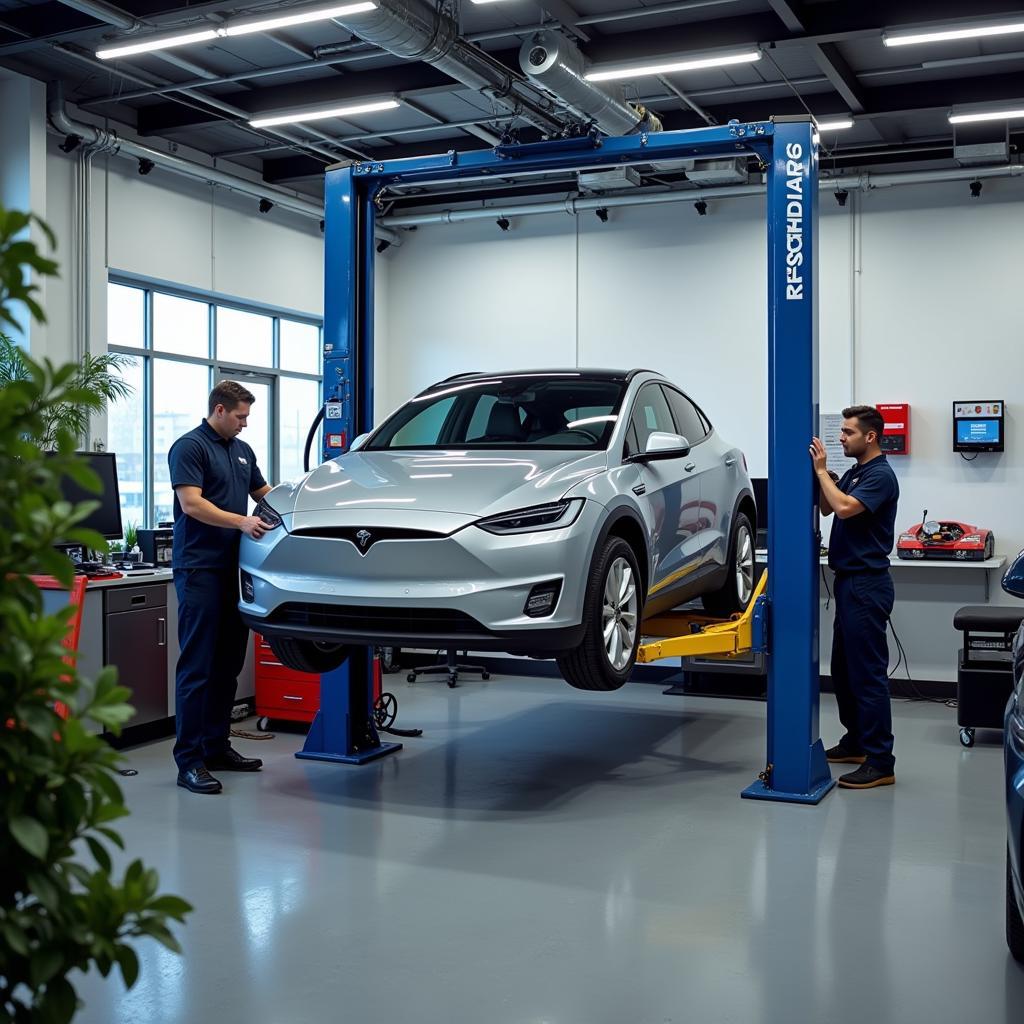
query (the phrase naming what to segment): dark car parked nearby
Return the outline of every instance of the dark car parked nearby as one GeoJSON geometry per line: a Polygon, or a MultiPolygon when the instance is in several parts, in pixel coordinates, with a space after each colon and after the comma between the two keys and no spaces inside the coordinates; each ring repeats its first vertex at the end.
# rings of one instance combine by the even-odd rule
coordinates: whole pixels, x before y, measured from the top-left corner
{"type": "MultiPolygon", "coordinates": [[[[1024,622],[1016,634],[1013,649],[1013,665],[1015,688],[1007,706],[1005,723],[1004,744],[1008,837],[1007,855],[1006,926],[1007,942],[1011,953],[1017,961],[1024,963],[1024,622]]],[[[1003,578],[1003,589],[1014,596],[1024,598],[1024,550],[1013,561],[1003,578]]]]}

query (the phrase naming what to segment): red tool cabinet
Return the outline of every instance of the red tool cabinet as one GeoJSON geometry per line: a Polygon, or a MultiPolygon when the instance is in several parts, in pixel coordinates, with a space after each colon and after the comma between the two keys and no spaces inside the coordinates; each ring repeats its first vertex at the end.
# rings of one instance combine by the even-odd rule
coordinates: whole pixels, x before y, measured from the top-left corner
{"type": "Polygon", "coordinates": [[[254,632],[254,673],[256,714],[263,718],[311,723],[320,706],[320,676],[316,674],[307,674],[286,667],[278,661],[269,645],[260,634],[254,632]]]}

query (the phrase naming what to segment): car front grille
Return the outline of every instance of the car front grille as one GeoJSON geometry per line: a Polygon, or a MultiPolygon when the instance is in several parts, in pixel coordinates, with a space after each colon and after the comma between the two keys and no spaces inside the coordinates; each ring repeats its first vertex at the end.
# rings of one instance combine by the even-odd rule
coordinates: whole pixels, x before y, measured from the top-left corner
{"type": "Polygon", "coordinates": [[[316,627],[355,633],[374,633],[400,635],[445,636],[483,634],[487,631],[479,622],[463,612],[451,609],[354,606],[297,602],[287,602],[278,607],[267,619],[271,624],[316,627]]]}

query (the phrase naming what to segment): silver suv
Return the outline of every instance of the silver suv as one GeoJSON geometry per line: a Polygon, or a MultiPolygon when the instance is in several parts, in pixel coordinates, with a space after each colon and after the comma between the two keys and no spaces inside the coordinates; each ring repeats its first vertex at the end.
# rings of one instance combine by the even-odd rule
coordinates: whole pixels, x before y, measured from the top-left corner
{"type": "Polygon", "coordinates": [[[243,536],[240,555],[240,609],[247,624],[264,635],[283,664],[299,670],[323,673],[341,664],[352,644],[487,650],[556,658],[565,681],[582,690],[614,690],[629,679],[645,618],[699,596],[710,613],[724,616],[747,605],[753,589],[755,505],[743,454],[721,438],[693,401],[654,371],[576,370],[462,374],[437,383],[409,401],[370,434],[355,439],[349,452],[268,493],[256,511],[271,528],[259,541],[243,536]]]}

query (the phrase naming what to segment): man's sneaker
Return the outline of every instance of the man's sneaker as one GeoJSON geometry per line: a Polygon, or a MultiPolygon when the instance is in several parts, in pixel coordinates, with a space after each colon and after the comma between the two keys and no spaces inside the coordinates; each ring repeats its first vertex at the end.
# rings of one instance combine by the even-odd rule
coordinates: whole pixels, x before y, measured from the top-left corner
{"type": "Polygon", "coordinates": [[[892,772],[886,773],[866,763],[854,771],[840,777],[837,784],[842,788],[865,789],[896,784],[895,776],[892,772]]]}
{"type": "Polygon", "coordinates": [[[838,744],[833,747],[826,750],[826,758],[829,763],[850,764],[864,764],[867,757],[863,754],[852,753],[840,744],[838,744]]]}

